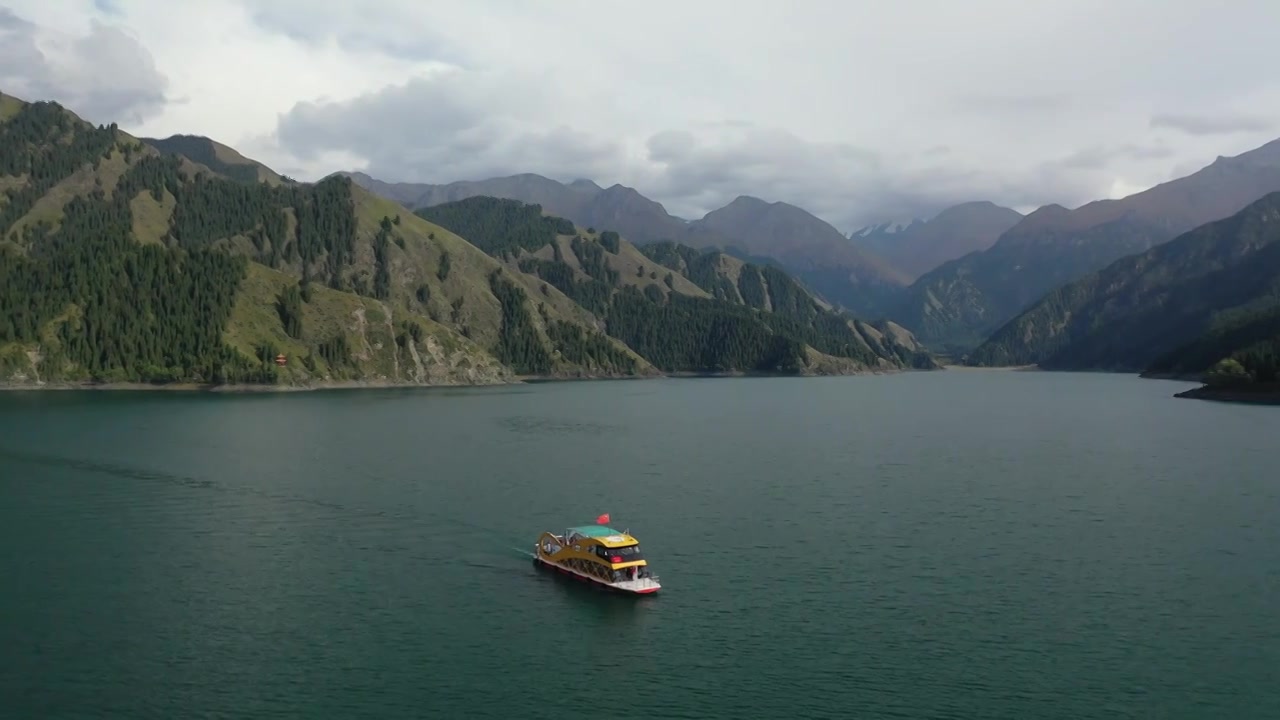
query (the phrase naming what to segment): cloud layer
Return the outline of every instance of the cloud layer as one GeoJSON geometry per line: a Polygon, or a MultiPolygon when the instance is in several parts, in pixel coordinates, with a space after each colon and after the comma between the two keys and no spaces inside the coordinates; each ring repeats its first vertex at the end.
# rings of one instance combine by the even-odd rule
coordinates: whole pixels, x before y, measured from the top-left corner
{"type": "Polygon", "coordinates": [[[1202,0],[1080,0],[871,3],[813,0],[793,4],[719,0],[622,5],[574,0],[540,4],[514,0],[435,3],[384,0],[356,5],[295,0],[64,2],[17,1],[0,19],[0,91],[61,101],[96,121],[105,117],[143,134],[200,133],[225,141],[289,174],[310,180],[338,169],[362,169],[383,180],[443,182],[528,172],[630,185],[679,214],[696,217],[743,194],[799,204],[846,230],[868,222],[929,214],[951,203],[984,198],[1024,210],[1054,201],[1069,206],[1142,188],[1280,136],[1280,46],[1271,37],[1280,9],[1272,0],[1243,0],[1227,8],[1202,0]]]}
{"type": "Polygon", "coordinates": [[[158,71],[151,56],[136,39],[117,27],[105,25],[96,19],[92,19],[87,33],[70,35],[39,26],[20,17],[7,8],[0,7],[0,90],[31,100],[55,99],[74,109],[84,118],[96,123],[141,124],[163,112],[166,105],[167,78],[158,71]]]}

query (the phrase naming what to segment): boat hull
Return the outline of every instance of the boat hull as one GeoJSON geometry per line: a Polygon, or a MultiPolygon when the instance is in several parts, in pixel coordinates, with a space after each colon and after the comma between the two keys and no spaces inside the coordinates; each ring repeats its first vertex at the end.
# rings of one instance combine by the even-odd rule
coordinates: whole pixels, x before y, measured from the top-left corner
{"type": "Polygon", "coordinates": [[[651,595],[656,593],[661,587],[657,582],[639,583],[635,581],[630,581],[619,583],[610,583],[600,579],[561,565],[536,555],[533,560],[536,566],[567,576],[606,590],[629,595],[651,595]]]}

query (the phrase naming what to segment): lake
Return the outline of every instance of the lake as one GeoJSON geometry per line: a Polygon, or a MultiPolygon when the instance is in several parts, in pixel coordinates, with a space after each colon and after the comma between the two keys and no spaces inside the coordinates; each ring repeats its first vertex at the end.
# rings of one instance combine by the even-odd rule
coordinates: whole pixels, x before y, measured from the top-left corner
{"type": "Polygon", "coordinates": [[[84,392],[0,393],[0,716],[20,718],[402,718],[414,717],[507,718],[1245,718],[1280,717],[1280,409],[1173,399],[1191,384],[1116,375],[953,370],[869,377],[713,379],[556,383],[490,388],[255,394],[84,392]],[[650,598],[617,597],[535,569],[526,553],[541,532],[590,522],[601,512],[637,536],[664,590],[650,598]]]}

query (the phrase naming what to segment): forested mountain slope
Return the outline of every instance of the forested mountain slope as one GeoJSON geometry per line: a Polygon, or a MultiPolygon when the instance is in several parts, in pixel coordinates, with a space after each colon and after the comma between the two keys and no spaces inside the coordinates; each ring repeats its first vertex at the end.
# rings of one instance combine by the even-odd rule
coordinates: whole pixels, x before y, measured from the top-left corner
{"type": "Polygon", "coordinates": [[[780,269],[750,264],[719,252],[706,252],[669,242],[637,247],[614,232],[578,228],[566,219],[543,215],[540,207],[506,199],[477,197],[416,210],[418,214],[468,237],[486,252],[558,289],[603,320],[607,332],[665,371],[761,370],[795,372],[824,372],[860,369],[890,369],[900,365],[918,368],[937,367],[928,355],[911,346],[909,337],[884,331],[835,312],[817,301],[780,269]]]}
{"type": "Polygon", "coordinates": [[[162,153],[183,156],[227,178],[251,183],[260,182],[277,185],[287,180],[261,163],[248,159],[232,148],[205,137],[192,135],[174,135],[164,139],[148,138],[139,138],[143,143],[155,148],[162,153]]]}
{"type": "Polygon", "coordinates": [[[164,155],[112,127],[91,127],[53,103],[25,104],[0,125],[0,224],[6,255],[0,287],[0,369],[10,381],[97,380],[300,383],[350,380],[399,383],[494,382],[520,374],[652,374],[652,367],[596,330],[592,316],[556,292],[538,313],[524,300],[534,279],[509,270],[462,239],[338,178],[312,185],[239,182],[224,178],[180,155],[164,155]],[[606,350],[584,359],[577,348],[592,343],[606,350]],[[287,355],[285,368],[273,362],[278,352],[287,355]]]}
{"type": "Polygon", "coordinates": [[[540,205],[548,214],[569,219],[579,227],[614,230],[640,246],[657,242],[672,242],[701,249],[711,249],[771,259],[808,288],[860,317],[880,317],[905,288],[907,279],[879,258],[864,252],[830,224],[794,205],[743,196],[698,220],[688,221],[671,215],[661,204],[640,194],[636,189],[616,184],[604,189],[592,181],[581,180],[565,184],[533,173],[440,185],[382,182],[363,173],[335,173],[350,178],[370,191],[406,204],[416,210],[475,197],[493,197],[540,205]]]}
{"type": "Polygon", "coordinates": [[[1193,340],[1162,355],[1148,366],[1143,375],[1149,377],[1191,377],[1217,380],[1219,384],[1276,384],[1280,379],[1280,301],[1269,308],[1236,313],[1220,318],[1212,329],[1193,340]]]}
{"type": "Polygon", "coordinates": [[[1032,212],[1002,235],[991,248],[947,263],[917,279],[907,291],[907,297],[889,316],[916,332],[931,347],[962,353],[979,346],[988,336],[1052,290],[1105,267],[1123,257],[1143,252],[1205,223],[1226,218],[1269,193],[1280,190],[1280,139],[1233,157],[1222,157],[1195,173],[1117,200],[1099,200],[1071,210],[1054,204],[1032,212]]]}
{"type": "Polygon", "coordinates": [[[722,208],[713,211],[690,226],[729,239],[720,249],[737,248],[751,255],[775,259],[784,268],[832,303],[841,306],[862,317],[881,317],[907,286],[907,277],[881,259],[862,250],[833,226],[801,208],[784,202],[768,202],[751,196],[741,196],[722,208]]]}
{"type": "Polygon", "coordinates": [[[1002,328],[972,354],[968,362],[979,365],[1007,365],[1036,364],[1049,369],[1096,369],[1142,371],[1157,363],[1164,371],[1201,372],[1215,361],[1266,337],[1264,329],[1280,304],[1280,195],[1277,191],[1226,219],[1206,224],[1146,252],[1118,260],[1107,267],[1052,292],[1002,328]],[[1193,342],[1166,360],[1156,362],[1162,355],[1193,342]]]}

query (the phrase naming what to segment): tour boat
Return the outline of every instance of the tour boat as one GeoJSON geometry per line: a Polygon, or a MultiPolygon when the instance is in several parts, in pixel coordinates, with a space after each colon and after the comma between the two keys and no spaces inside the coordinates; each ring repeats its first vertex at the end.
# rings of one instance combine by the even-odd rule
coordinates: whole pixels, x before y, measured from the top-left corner
{"type": "Polygon", "coordinates": [[[647,562],[640,551],[638,541],[626,532],[621,532],[608,526],[609,515],[598,516],[596,524],[568,528],[561,536],[548,531],[542,534],[535,547],[534,557],[537,564],[606,588],[630,594],[649,594],[657,592],[661,587],[656,576],[649,571],[647,562]]]}

